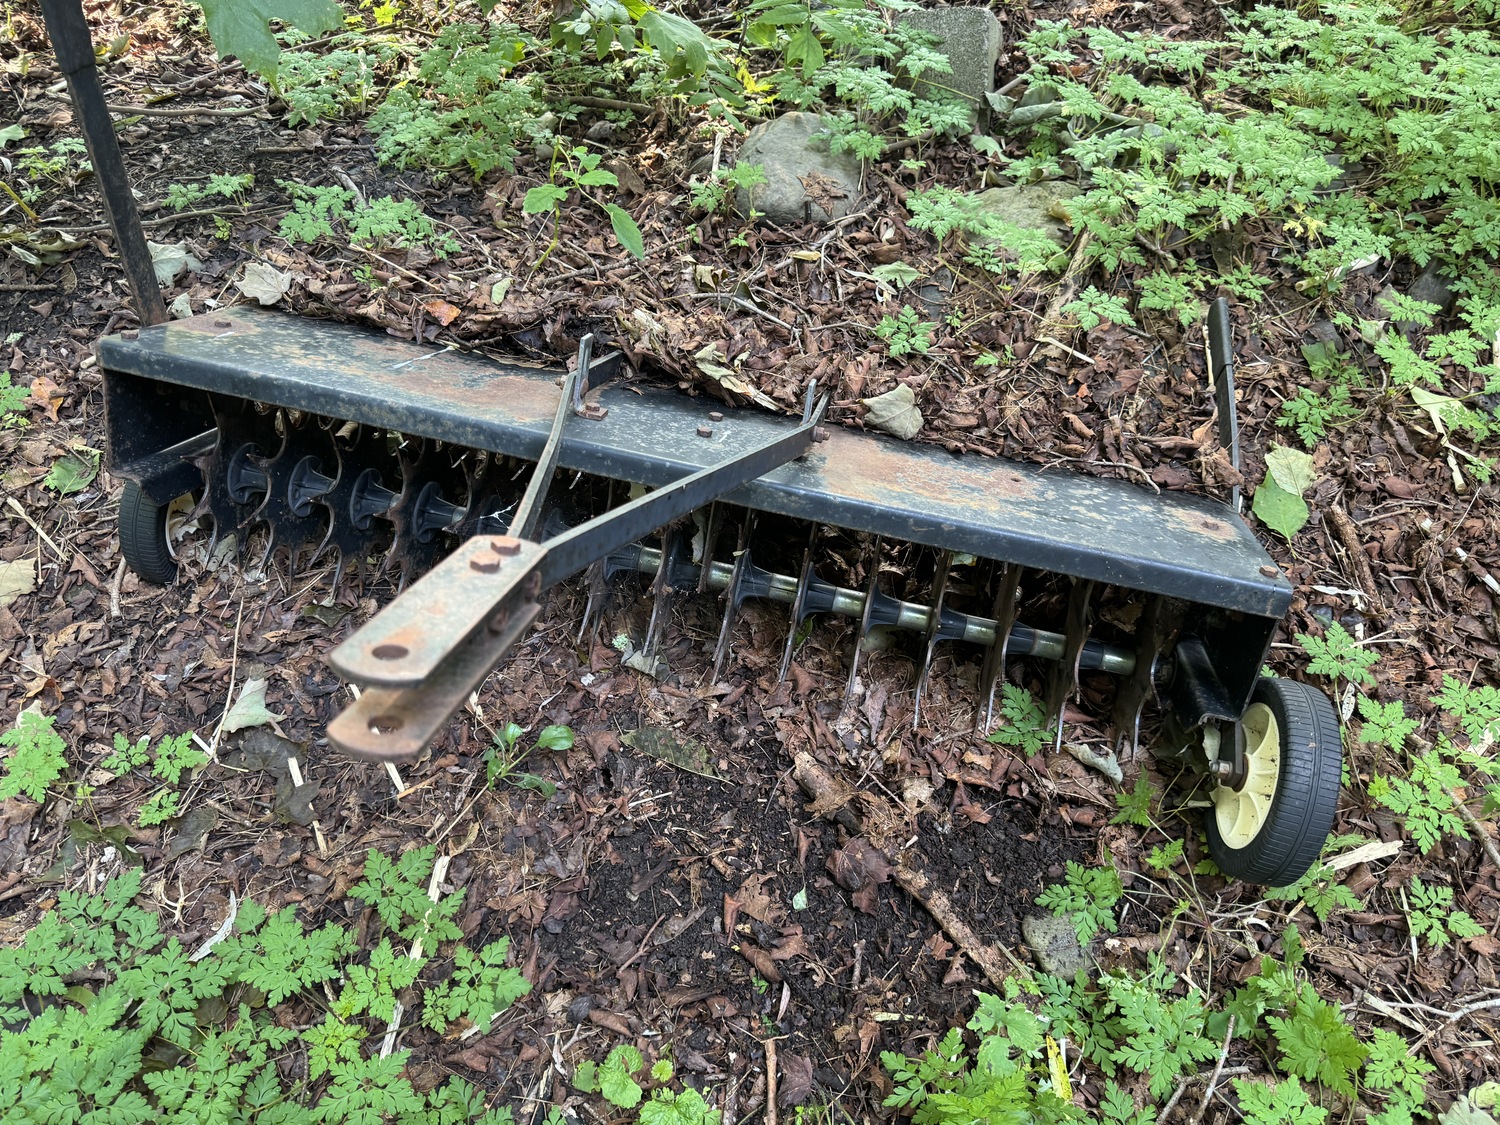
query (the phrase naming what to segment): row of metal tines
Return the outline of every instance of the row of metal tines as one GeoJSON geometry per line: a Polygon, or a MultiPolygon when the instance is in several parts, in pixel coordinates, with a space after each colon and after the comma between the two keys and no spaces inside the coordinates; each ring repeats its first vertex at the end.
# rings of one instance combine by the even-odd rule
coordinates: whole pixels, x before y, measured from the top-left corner
{"type": "MultiPolygon", "coordinates": [[[[276,549],[286,549],[289,566],[333,558],[335,585],[343,571],[375,554],[374,574],[392,572],[399,587],[414,579],[470,534],[504,534],[531,467],[525,462],[233,399],[215,399],[218,442],[200,463],[206,485],[196,512],[212,515],[215,541],[233,532],[239,551],[258,533],[263,564],[276,549]]],[[[709,674],[716,683],[723,672],[740,607],[754,599],[789,606],[790,620],[777,675],[785,680],[806,620],[827,613],[858,622],[845,688],[844,706],[852,704],[860,682],[861,660],[873,632],[894,629],[920,634],[911,721],[917,726],[940,643],[959,642],[982,647],[979,717],[987,731],[994,724],[997,692],[1010,659],[1029,656],[1045,662],[1045,718],[1060,744],[1063,708],[1077,690],[1079,672],[1095,669],[1136,680],[1137,651],[1090,638],[1090,604],[1096,585],[1082,580],[1069,583],[1063,632],[1033,628],[1016,620],[1024,583],[1044,577],[1014,564],[993,565],[993,598],[987,615],[962,611],[949,604],[956,577],[982,565],[981,560],[937,550],[927,604],[896,598],[881,589],[881,565],[870,564],[863,588],[833,584],[815,573],[819,530],[812,527],[797,574],[780,573],[757,566],[751,547],[757,513],[743,513],[728,562],[713,558],[715,543],[734,534],[723,527],[728,505],[714,504],[690,526],[664,529],[656,545],[637,544],[592,567],[580,639],[601,610],[615,574],[630,572],[649,576],[654,600],[640,653],[649,667],[660,650],[675,596],[683,593],[716,594],[725,606],[709,674]]],[[[563,503],[543,526],[564,527],[569,488],[561,490],[563,503]]],[[[603,481],[604,504],[623,489],[603,481]]],[[[876,538],[871,552],[878,561],[882,544],[876,538]]]]}

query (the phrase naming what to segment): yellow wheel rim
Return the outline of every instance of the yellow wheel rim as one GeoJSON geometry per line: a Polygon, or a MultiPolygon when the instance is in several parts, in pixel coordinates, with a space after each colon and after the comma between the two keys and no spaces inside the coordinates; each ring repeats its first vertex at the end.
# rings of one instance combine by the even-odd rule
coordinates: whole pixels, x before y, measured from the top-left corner
{"type": "Polygon", "coordinates": [[[1255,703],[1248,708],[1241,722],[1245,737],[1246,776],[1243,786],[1237,790],[1226,785],[1217,785],[1213,792],[1216,822],[1221,837],[1228,847],[1237,850],[1247,847],[1256,837],[1269,817],[1279,780],[1281,751],[1279,726],[1273,713],[1265,704],[1255,703]]]}

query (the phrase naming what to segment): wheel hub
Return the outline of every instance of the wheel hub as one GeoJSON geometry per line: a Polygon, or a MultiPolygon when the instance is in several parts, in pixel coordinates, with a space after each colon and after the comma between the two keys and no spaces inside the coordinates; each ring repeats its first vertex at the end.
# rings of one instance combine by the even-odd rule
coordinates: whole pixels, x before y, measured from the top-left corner
{"type": "Polygon", "coordinates": [[[1216,823],[1225,844],[1234,849],[1244,849],[1254,840],[1268,819],[1275,796],[1281,768],[1281,737],[1278,723],[1272,710],[1262,702],[1249,706],[1241,722],[1244,738],[1244,781],[1238,786],[1218,784],[1213,791],[1216,823]]]}

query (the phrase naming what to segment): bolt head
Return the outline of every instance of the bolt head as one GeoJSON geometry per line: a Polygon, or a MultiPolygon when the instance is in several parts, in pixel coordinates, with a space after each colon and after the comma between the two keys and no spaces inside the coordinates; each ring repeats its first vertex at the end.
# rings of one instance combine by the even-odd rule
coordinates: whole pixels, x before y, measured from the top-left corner
{"type": "Polygon", "coordinates": [[[708,416],[711,421],[716,423],[722,421],[724,416],[722,412],[718,411],[711,411],[708,416]]]}
{"type": "Polygon", "coordinates": [[[1281,573],[1277,567],[1273,565],[1264,565],[1259,568],[1260,574],[1268,578],[1278,577],[1281,573]]]}
{"type": "Polygon", "coordinates": [[[812,440],[819,443],[826,442],[830,436],[829,432],[824,426],[815,426],[812,435],[812,440]]]}
{"type": "Polygon", "coordinates": [[[139,331],[132,329],[122,331],[121,336],[127,340],[136,340],[139,336],[139,331]]]}
{"type": "Polygon", "coordinates": [[[495,536],[490,539],[490,547],[495,554],[504,557],[512,557],[520,553],[521,545],[520,540],[507,536],[495,536]]]}
{"type": "Polygon", "coordinates": [[[1233,763],[1223,759],[1216,759],[1209,764],[1209,773],[1215,780],[1226,783],[1233,772],[1233,763]]]}
{"type": "Polygon", "coordinates": [[[214,322],[214,327],[219,328],[232,328],[232,321],[225,319],[216,319],[214,322]]]}
{"type": "Polygon", "coordinates": [[[698,436],[706,438],[711,437],[714,431],[712,426],[706,425],[699,425],[696,431],[698,436]]]}
{"type": "Polygon", "coordinates": [[[591,420],[601,420],[607,416],[608,409],[597,403],[586,403],[583,408],[582,412],[583,416],[591,420]]]}
{"type": "Polygon", "coordinates": [[[470,569],[481,574],[490,575],[497,573],[501,568],[501,564],[499,560],[491,561],[479,559],[474,559],[469,562],[470,569]]]}

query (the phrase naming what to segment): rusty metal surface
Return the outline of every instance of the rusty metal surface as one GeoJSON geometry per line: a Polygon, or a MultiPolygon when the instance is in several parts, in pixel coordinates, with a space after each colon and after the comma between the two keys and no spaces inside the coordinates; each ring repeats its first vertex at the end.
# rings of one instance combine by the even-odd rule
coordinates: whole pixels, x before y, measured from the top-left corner
{"type": "Polygon", "coordinates": [[[540,545],[509,537],[485,535],[469,539],[329,654],[329,663],[343,677],[361,684],[393,688],[418,686],[434,674],[449,654],[489,625],[502,602],[534,575],[546,550],[540,545]]]}
{"type": "MultiPolygon", "coordinates": [[[[720,498],[732,503],[1265,617],[1279,618],[1289,606],[1292,586],[1279,574],[1262,574],[1271,561],[1243,523],[1222,503],[1180,493],[1153,494],[1133,484],[982,457],[964,456],[831,426],[829,437],[804,457],[720,498]]],[[[315,322],[252,308],[239,308],[142,330],[136,340],[108,337],[99,346],[103,367],[535,460],[543,449],[558,400],[557,373],[407,343],[358,328],[315,322]]],[[[599,400],[608,414],[569,425],[559,459],[562,467],[657,487],[757,447],[797,423],[748,409],[726,411],[707,438],[696,433],[715,404],[668,392],[605,390],[599,400]]]]}
{"type": "Polygon", "coordinates": [[[396,689],[371,687],[328,725],[328,738],[335,748],[350,756],[370,760],[397,760],[415,757],[443,731],[471,693],[477,690],[495,666],[532,625],[541,608],[520,593],[504,608],[505,618],[498,632],[481,630],[439,667],[438,671],[420,687],[396,689]]]}

